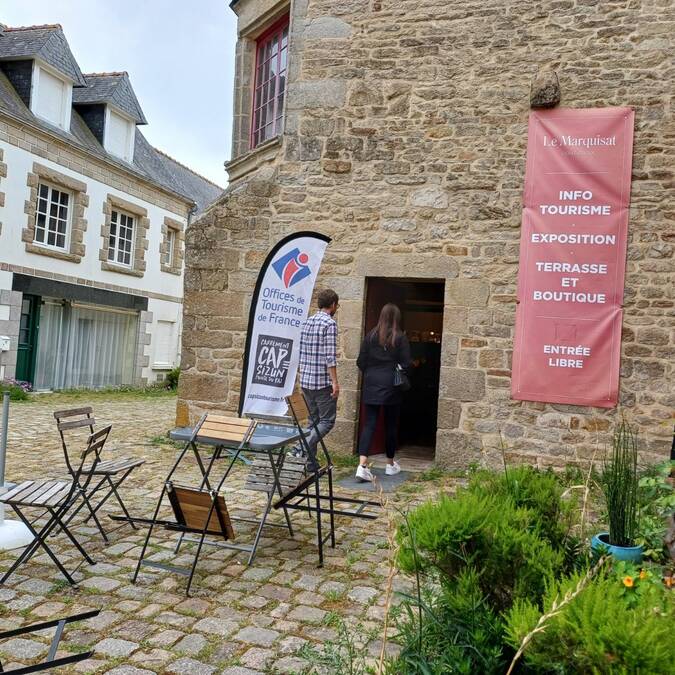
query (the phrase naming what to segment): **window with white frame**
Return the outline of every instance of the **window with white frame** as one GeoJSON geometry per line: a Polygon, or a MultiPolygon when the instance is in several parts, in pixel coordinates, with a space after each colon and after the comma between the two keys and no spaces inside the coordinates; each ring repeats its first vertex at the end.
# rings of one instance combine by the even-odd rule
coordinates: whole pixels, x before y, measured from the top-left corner
{"type": "Polygon", "coordinates": [[[121,211],[113,209],[111,213],[110,232],[108,250],[108,261],[118,265],[127,267],[131,267],[133,263],[135,232],[135,218],[132,216],[121,211]]]}
{"type": "Polygon", "coordinates": [[[72,201],[70,193],[46,183],[39,183],[34,235],[34,243],[44,246],[65,251],[69,244],[69,236],[70,206],[72,201]]]}
{"type": "Polygon", "coordinates": [[[175,260],[176,246],[178,231],[172,228],[168,228],[167,235],[168,253],[168,257],[167,264],[173,267],[175,264],[175,260]]]}

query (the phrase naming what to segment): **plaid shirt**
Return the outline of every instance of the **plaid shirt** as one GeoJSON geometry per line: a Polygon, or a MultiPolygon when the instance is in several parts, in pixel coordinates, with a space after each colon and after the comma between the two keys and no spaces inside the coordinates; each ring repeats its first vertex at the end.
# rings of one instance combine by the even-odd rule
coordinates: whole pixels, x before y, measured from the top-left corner
{"type": "Polygon", "coordinates": [[[327,313],[320,310],[305,321],[301,332],[299,366],[300,372],[300,383],[302,388],[313,390],[323,389],[332,385],[327,368],[336,366],[337,336],[337,325],[334,319],[327,313]]]}

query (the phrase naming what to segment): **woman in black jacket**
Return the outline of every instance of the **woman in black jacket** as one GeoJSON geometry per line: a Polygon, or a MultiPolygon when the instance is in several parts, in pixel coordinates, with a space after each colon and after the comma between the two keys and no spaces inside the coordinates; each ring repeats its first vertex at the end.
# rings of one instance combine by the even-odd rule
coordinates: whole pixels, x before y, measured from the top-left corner
{"type": "Polygon", "coordinates": [[[372,481],[373,477],[367,465],[367,459],[381,406],[384,410],[385,434],[385,445],[388,462],[386,469],[386,475],[394,475],[400,472],[401,468],[394,458],[397,447],[398,421],[402,399],[401,387],[394,384],[394,374],[399,364],[405,372],[411,364],[410,346],[407,338],[401,329],[401,312],[397,306],[390,303],[382,308],[377,325],[364,339],[356,364],[363,373],[363,386],[362,401],[365,405],[366,419],[359,441],[360,463],[355,476],[363,481],[372,481]]]}

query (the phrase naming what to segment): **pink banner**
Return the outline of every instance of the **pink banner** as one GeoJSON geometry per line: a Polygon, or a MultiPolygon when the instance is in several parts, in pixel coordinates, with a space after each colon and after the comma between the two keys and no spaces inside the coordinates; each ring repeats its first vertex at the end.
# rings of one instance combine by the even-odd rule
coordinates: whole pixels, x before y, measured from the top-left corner
{"type": "Polygon", "coordinates": [[[512,373],[512,397],[516,399],[604,407],[615,407],[618,397],[623,294],[629,209],[634,115],[629,108],[560,109],[530,113],[527,161],[521,235],[517,311],[512,373]]]}

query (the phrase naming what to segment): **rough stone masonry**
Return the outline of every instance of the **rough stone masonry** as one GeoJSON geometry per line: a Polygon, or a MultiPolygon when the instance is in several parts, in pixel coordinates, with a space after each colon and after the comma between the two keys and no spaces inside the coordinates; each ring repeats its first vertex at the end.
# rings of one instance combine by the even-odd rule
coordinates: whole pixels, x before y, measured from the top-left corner
{"type": "MultiPolygon", "coordinates": [[[[436,459],[442,466],[465,467],[471,462],[500,459],[500,433],[509,456],[544,465],[585,460],[608,443],[613,422],[622,411],[639,426],[643,452],[650,458],[665,455],[672,439],[675,392],[672,381],[675,334],[672,287],[675,205],[673,109],[675,6],[668,0],[551,0],[542,2],[491,0],[297,0],[291,3],[290,65],[283,135],[259,153],[257,167],[233,181],[224,197],[188,230],[183,350],[177,421],[182,424],[207,409],[236,410],[248,309],[258,267],[274,242],[289,232],[313,228],[332,236],[319,282],[340,292],[340,375],[343,391],[331,446],[349,453],[354,446],[360,385],[355,362],[362,333],[365,279],[370,276],[444,279],[446,287],[436,459]],[[611,410],[511,400],[510,385],[522,197],[531,81],[541,71],[558,72],[563,107],[633,106],[636,116],[619,407],[611,410]]],[[[247,12],[268,11],[273,2],[242,2],[247,12]]],[[[235,125],[235,147],[242,156],[245,150],[240,119],[235,125]]],[[[238,44],[238,63],[247,64],[244,38],[238,44]]],[[[245,89],[248,69],[238,72],[237,87],[245,89]]]]}

